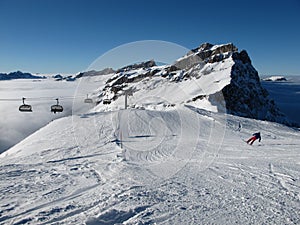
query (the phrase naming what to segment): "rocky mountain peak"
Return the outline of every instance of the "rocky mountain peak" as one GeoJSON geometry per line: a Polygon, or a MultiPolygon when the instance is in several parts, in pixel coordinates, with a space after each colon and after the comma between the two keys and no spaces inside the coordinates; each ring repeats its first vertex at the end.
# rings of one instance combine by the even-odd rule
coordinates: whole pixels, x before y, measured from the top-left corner
{"type": "MultiPolygon", "coordinates": [[[[100,97],[103,97],[110,93],[111,99],[115,101],[124,94],[124,90],[130,88],[137,95],[145,95],[150,93],[159,93],[173,105],[191,103],[195,106],[200,108],[209,104],[220,111],[240,116],[263,120],[273,121],[288,124],[287,120],[277,107],[273,100],[270,99],[267,91],[261,85],[258,73],[253,66],[247,51],[243,50],[239,52],[237,47],[231,43],[222,45],[213,45],[209,43],[205,43],[190,51],[184,56],[180,58],[172,65],[156,66],[154,60],[126,66],[118,70],[108,79],[100,97]],[[186,96],[180,96],[172,92],[179,88],[186,96]]],[[[101,103],[101,98],[98,103],[101,103]]]]}
{"type": "Polygon", "coordinates": [[[241,60],[244,64],[247,63],[251,64],[252,63],[250,58],[246,50],[242,50],[241,52],[234,52],[232,56],[234,60],[241,60]]]}
{"type": "MultiPolygon", "coordinates": [[[[219,62],[230,57],[235,53],[238,53],[238,48],[234,45],[231,43],[220,45],[215,45],[208,43],[204,43],[197,48],[193,49],[190,51],[184,56],[176,61],[176,64],[175,64],[178,68],[187,69],[196,64],[201,63],[210,63],[219,62]]],[[[236,57],[240,57],[239,55],[236,57]]]]}
{"type": "Polygon", "coordinates": [[[243,50],[239,53],[235,53],[232,57],[234,64],[232,67],[230,77],[231,75],[231,82],[223,88],[221,93],[223,94],[226,105],[227,112],[231,114],[256,119],[265,120],[283,123],[288,124],[287,120],[283,114],[280,111],[273,100],[269,98],[269,94],[267,90],[262,87],[259,78],[258,73],[252,65],[250,58],[247,53],[247,52],[243,50]]]}
{"type": "Polygon", "coordinates": [[[156,64],[154,60],[153,59],[145,62],[136,63],[131,65],[128,65],[122,68],[117,70],[117,73],[131,70],[136,69],[145,68],[149,68],[155,66],[156,66],[156,64]]]}
{"type": "Polygon", "coordinates": [[[194,49],[193,49],[190,51],[195,53],[201,51],[206,51],[211,49],[214,45],[210,43],[204,43],[202,44],[198,47],[194,49]]]}
{"type": "Polygon", "coordinates": [[[238,50],[238,48],[234,45],[231,43],[219,45],[214,45],[209,43],[205,43],[196,48],[191,50],[187,55],[194,54],[198,54],[202,55],[199,53],[208,52],[206,53],[210,56],[214,55],[219,54],[230,52],[237,52],[238,50]]]}

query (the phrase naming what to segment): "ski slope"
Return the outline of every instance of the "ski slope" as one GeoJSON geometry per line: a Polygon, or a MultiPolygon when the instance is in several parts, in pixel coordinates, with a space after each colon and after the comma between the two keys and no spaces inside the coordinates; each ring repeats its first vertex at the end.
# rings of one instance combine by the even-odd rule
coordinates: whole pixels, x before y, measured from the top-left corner
{"type": "Polygon", "coordinates": [[[111,111],[93,112],[57,119],[42,128],[7,151],[0,155],[0,224],[180,224],[300,224],[300,180],[299,131],[274,123],[249,119],[202,110],[186,105],[178,105],[157,110],[141,109],[132,109],[111,111]],[[250,135],[259,130],[262,135],[261,143],[255,142],[252,147],[244,142],[250,135]],[[238,130],[239,122],[243,127],[238,130]]]}

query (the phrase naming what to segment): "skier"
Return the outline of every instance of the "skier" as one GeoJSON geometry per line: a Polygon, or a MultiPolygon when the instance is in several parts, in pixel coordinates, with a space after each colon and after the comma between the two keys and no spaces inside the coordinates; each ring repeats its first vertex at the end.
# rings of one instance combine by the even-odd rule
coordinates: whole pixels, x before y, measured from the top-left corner
{"type": "Polygon", "coordinates": [[[255,132],[251,138],[248,139],[250,140],[247,140],[247,143],[251,145],[252,145],[255,140],[259,139],[259,143],[261,141],[261,137],[260,132],[257,132],[256,134],[255,132]]]}
{"type": "Polygon", "coordinates": [[[241,131],[242,126],[240,122],[239,122],[237,131],[241,131]]]}

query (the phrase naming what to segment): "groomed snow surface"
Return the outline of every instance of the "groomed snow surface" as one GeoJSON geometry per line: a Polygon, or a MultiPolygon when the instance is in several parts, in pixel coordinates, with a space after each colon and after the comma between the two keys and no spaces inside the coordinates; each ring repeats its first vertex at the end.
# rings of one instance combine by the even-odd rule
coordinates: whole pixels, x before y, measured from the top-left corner
{"type": "Polygon", "coordinates": [[[300,192],[300,158],[299,154],[300,138],[299,131],[274,123],[254,120],[201,110],[187,105],[178,105],[158,110],[134,109],[85,113],[55,120],[39,130],[0,156],[0,224],[185,224],[300,224],[300,192]],[[244,142],[250,135],[259,130],[262,135],[262,142],[255,142],[252,147],[244,142]]]}

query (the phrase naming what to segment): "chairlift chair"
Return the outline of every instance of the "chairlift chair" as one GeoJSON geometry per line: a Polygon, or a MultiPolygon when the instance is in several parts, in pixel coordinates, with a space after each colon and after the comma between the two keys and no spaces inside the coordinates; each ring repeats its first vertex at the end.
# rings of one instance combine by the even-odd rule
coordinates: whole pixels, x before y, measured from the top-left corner
{"type": "Polygon", "coordinates": [[[110,104],[111,102],[111,100],[107,98],[105,99],[103,99],[103,104],[110,104]]]}
{"type": "Polygon", "coordinates": [[[56,105],[52,105],[51,108],[51,112],[55,113],[59,112],[63,112],[63,107],[60,105],[59,104],[58,98],[56,99],[57,103],[56,105]]]}
{"type": "Polygon", "coordinates": [[[26,102],[24,102],[26,98],[23,97],[22,99],[23,101],[23,105],[19,106],[19,111],[22,112],[32,112],[32,106],[27,104],[24,103],[26,102]]]}
{"type": "Polygon", "coordinates": [[[87,94],[87,97],[84,101],[84,103],[93,103],[93,101],[90,97],[89,99],[87,94]]]}

